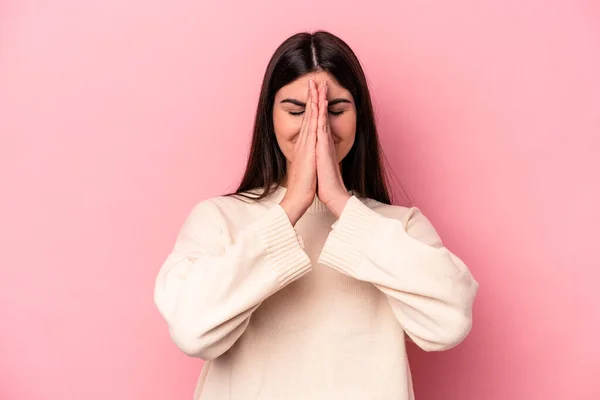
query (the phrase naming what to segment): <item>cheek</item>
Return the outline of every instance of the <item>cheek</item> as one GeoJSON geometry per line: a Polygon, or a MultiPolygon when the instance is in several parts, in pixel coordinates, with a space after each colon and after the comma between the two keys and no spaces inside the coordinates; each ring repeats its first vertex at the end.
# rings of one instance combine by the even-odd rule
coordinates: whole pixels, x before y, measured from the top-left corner
{"type": "Polygon", "coordinates": [[[330,121],[331,128],[335,135],[340,138],[341,142],[336,145],[336,151],[338,162],[342,160],[348,153],[352,147],[354,143],[356,131],[356,124],[354,116],[348,116],[348,118],[339,118],[335,120],[330,121]]]}
{"type": "Polygon", "coordinates": [[[290,142],[294,141],[296,137],[299,132],[301,124],[301,118],[292,116],[286,112],[278,111],[274,113],[274,120],[273,120],[275,132],[276,132],[279,142],[290,142]]]}
{"type": "Polygon", "coordinates": [[[286,158],[286,159],[291,160],[293,155],[293,150],[294,144],[298,136],[299,130],[301,125],[301,119],[290,115],[284,111],[274,111],[273,122],[276,138],[280,149],[286,158]]]}
{"type": "Polygon", "coordinates": [[[333,133],[337,136],[344,141],[348,141],[352,142],[354,139],[356,128],[356,121],[354,115],[347,115],[349,116],[335,117],[330,120],[330,125],[333,133]]]}

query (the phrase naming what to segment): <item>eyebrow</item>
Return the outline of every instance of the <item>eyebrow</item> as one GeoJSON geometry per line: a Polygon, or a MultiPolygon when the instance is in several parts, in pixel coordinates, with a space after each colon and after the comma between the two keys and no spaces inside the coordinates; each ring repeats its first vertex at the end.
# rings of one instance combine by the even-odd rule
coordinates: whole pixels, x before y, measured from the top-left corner
{"type": "MultiPolygon", "coordinates": [[[[280,103],[289,103],[300,106],[305,107],[307,103],[305,103],[293,98],[286,98],[280,101],[280,103]]],[[[337,98],[332,100],[327,102],[330,107],[339,103],[347,103],[351,104],[351,101],[347,99],[343,98],[337,98]]]]}

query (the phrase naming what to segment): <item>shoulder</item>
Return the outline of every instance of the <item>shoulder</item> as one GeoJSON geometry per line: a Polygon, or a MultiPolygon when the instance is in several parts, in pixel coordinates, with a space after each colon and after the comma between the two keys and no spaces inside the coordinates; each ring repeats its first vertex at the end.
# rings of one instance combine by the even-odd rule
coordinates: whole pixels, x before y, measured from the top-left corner
{"type": "Polygon", "coordinates": [[[194,204],[189,214],[189,219],[196,223],[203,222],[212,224],[222,228],[236,221],[244,220],[243,216],[248,216],[262,209],[266,210],[276,203],[269,196],[259,200],[254,199],[260,194],[260,189],[255,189],[233,195],[220,195],[207,198],[199,201],[194,204]]]}
{"type": "Polygon", "coordinates": [[[261,199],[256,199],[260,195],[262,189],[258,188],[258,189],[247,190],[238,194],[214,196],[206,200],[211,203],[212,206],[220,215],[225,216],[233,214],[245,213],[249,211],[261,209],[266,209],[275,204],[271,195],[261,199]]]}
{"type": "Polygon", "coordinates": [[[359,197],[362,203],[380,215],[384,217],[396,220],[402,223],[403,228],[410,236],[433,246],[438,247],[442,246],[442,242],[435,228],[430,220],[422,211],[418,206],[406,206],[385,204],[370,198],[363,198],[359,197]]]}
{"type": "Polygon", "coordinates": [[[383,203],[374,199],[366,197],[356,197],[366,206],[382,216],[395,219],[401,221],[405,227],[410,219],[421,212],[419,208],[414,206],[405,206],[383,203]]]}
{"type": "Polygon", "coordinates": [[[187,239],[193,240],[202,237],[208,237],[220,234],[222,230],[220,219],[220,214],[218,209],[215,205],[212,198],[209,198],[197,201],[190,208],[187,215],[180,229],[178,240],[187,239]]]}
{"type": "Polygon", "coordinates": [[[249,224],[262,214],[264,210],[268,210],[274,202],[269,197],[258,200],[251,199],[257,194],[257,190],[242,193],[249,198],[241,196],[218,195],[198,200],[191,205],[177,235],[173,251],[186,252],[193,252],[199,250],[208,251],[212,254],[218,254],[234,241],[236,233],[249,224]]]}

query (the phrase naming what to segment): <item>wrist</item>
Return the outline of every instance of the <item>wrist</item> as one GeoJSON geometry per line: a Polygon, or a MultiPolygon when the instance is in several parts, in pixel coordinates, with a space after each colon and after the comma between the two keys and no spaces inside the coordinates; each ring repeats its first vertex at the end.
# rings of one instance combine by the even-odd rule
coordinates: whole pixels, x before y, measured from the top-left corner
{"type": "Polygon", "coordinates": [[[293,227],[295,225],[300,218],[302,216],[303,212],[299,207],[295,206],[293,206],[285,197],[279,204],[284,210],[288,216],[289,219],[293,227]]]}
{"type": "Polygon", "coordinates": [[[340,194],[335,200],[330,202],[327,206],[335,217],[339,219],[346,205],[348,200],[352,197],[349,193],[343,193],[345,194],[340,194]]]}

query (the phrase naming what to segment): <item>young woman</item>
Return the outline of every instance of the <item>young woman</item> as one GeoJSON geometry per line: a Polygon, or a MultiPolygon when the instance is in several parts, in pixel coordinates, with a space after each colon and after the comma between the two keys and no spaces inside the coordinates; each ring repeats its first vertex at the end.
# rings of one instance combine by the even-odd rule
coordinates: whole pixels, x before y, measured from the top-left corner
{"type": "Polygon", "coordinates": [[[176,346],[188,355],[206,360],[195,389],[194,400],[293,400],[344,399],[406,400],[414,398],[405,342],[406,338],[426,351],[441,351],[455,346],[465,338],[472,327],[472,306],[479,285],[463,262],[444,246],[434,227],[418,208],[390,204],[366,78],[356,57],[346,43],[326,31],[292,35],[275,52],[267,68],[262,85],[246,172],[237,192],[201,201],[192,209],[157,277],[154,301],[176,346]]]}

